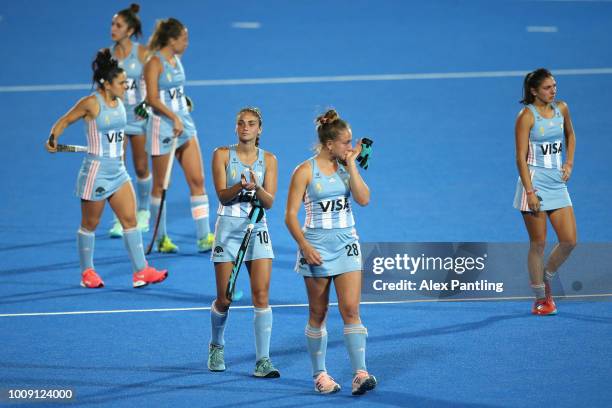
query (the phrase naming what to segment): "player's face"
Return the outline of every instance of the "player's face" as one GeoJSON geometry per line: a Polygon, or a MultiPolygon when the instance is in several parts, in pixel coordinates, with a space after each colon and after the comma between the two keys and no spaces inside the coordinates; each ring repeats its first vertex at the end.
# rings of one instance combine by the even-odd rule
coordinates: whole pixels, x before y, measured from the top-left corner
{"type": "Polygon", "coordinates": [[[352,143],[352,132],[350,128],[341,131],[334,141],[327,142],[329,147],[330,147],[332,155],[336,158],[342,160],[346,160],[346,156],[353,150],[352,143]]]}
{"type": "Polygon", "coordinates": [[[247,111],[242,113],[238,118],[236,124],[236,132],[241,142],[247,142],[255,140],[262,130],[259,124],[259,119],[256,114],[247,111]]]}
{"type": "Polygon", "coordinates": [[[119,16],[120,15],[115,15],[112,20],[111,29],[111,37],[114,42],[120,41],[126,38],[129,38],[132,33],[132,31],[128,26],[123,17],[119,16]]]}
{"type": "Polygon", "coordinates": [[[537,89],[531,89],[535,97],[542,102],[548,104],[552,103],[555,99],[557,88],[555,79],[552,77],[545,78],[537,89]]]}
{"type": "Polygon", "coordinates": [[[113,98],[123,98],[126,90],[127,84],[127,78],[125,72],[118,75],[112,80],[110,84],[107,88],[107,90],[113,98]]]}
{"type": "Polygon", "coordinates": [[[170,40],[170,44],[173,50],[176,54],[183,54],[185,51],[188,45],[188,33],[187,29],[184,29],[180,36],[178,38],[170,40]]]}

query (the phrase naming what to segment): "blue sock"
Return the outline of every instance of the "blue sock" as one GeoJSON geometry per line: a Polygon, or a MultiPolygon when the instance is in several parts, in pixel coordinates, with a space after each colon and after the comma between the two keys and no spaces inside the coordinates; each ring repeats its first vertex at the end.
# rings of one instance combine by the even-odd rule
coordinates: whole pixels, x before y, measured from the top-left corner
{"type": "Polygon", "coordinates": [[[148,177],[143,179],[137,178],[136,186],[137,194],[138,210],[149,210],[150,207],[151,195],[152,177],[151,174],[148,177]]]}
{"type": "Polygon", "coordinates": [[[213,301],[211,308],[211,344],[219,345],[224,346],[224,331],[229,312],[229,310],[224,313],[219,312],[215,307],[215,302],[213,301]]]}
{"type": "Polygon", "coordinates": [[[344,339],[349,355],[353,372],[354,375],[359,370],[367,371],[365,361],[365,350],[367,333],[367,329],[360,323],[358,324],[344,324],[344,339]]]}
{"type": "Polygon", "coordinates": [[[94,268],[93,261],[93,256],[95,241],[95,233],[87,230],[81,226],[77,233],[77,244],[79,255],[79,259],[81,271],[82,272],[89,268],[94,268]]]}
{"type": "Polygon", "coordinates": [[[273,318],[272,310],[269,306],[266,308],[254,308],[254,321],[255,335],[256,357],[256,361],[258,361],[264,357],[269,357],[269,352],[273,318]]]}
{"type": "Polygon", "coordinates": [[[136,228],[133,228],[122,231],[124,232],[123,236],[125,245],[131,262],[133,271],[137,272],[145,268],[147,264],[144,253],[141,231],[136,228]]]}
{"type": "Polygon", "coordinates": [[[313,378],[315,378],[322,372],[326,371],[325,363],[327,346],[327,331],[325,327],[317,328],[307,325],[305,329],[308,350],[312,364],[312,370],[313,378]]]}
{"type": "MultiPolygon", "coordinates": [[[[160,218],[157,236],[157,241],[166,235],[167,235],[166,226],[166,219],[167,201],[166,201],[160,218]]],[[[157,217],[161,203],[161,197],[156,197],[152,196],[150,205],[152,217],[157,217]]]]}
{"type": "Polygon", "coordinates": [[[208,195],[201,195],[199,196],[192,196],[190,202],[191,200],[191,210],[193,219],[195,220],[196,226],[197,240],[207,237],[210,232],[209,219],[209,210],[208,195]]]}

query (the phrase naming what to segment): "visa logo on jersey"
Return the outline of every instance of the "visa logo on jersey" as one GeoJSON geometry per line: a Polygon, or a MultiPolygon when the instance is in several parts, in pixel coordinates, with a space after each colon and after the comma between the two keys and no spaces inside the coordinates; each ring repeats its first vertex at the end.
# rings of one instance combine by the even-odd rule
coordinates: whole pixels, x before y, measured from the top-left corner
{"type": "Polygon", "coordinates": [[[177,88],[173,88],[168,90],[168,93],[171,99],[175,99],[183,97],[184,93],[182,86],[177,88]]]}
{"type": "Polygon", "coordinates": [[[113,131],[106,133],[106,137],[109,143],[119,143],[123,142],[124,138],[124,133],[121,129],[120,131],[113,131]]]}
{"type": "Polygon", "coordinates": [[[543,155],[560,154],[562,151],[562,143],[560,142],[553,142],[555,143],[541,144],[540,147],[543,155]]]}
{"type": "Polygon", "coordinates": [[[350,202],[346,197],[342,197],[334,200],[325,200],[318,203],[320,205],[322,212],[330,212],[346,210],[350,210],[350,202]]]}

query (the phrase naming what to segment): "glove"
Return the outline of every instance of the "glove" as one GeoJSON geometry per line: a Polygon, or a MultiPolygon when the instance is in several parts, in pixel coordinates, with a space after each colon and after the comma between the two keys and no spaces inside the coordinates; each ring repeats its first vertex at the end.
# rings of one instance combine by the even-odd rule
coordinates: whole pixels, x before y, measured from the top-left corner
{"type": "Polygon", "coordinates": [[[367,138],[363,138],[361,142],[362,149],[359,155],[356,160],[362,168],[367,170],[371,157],[372,151],[372,147],[373,141],[367,138]]]}
{"type": "Polygon", "coordinates": [[[143,119],[147,119],[149,116],[148,110],[148,106],[145,101],[143,101],[135,107],[134,110],[135,115],[143,119]]]}
{"type": "Polygon", "coordinates": [[[190,113],[193,112],[195,107],[193,102],[192,99],[187,96],[185,96],[187,106],[190,113]]]}

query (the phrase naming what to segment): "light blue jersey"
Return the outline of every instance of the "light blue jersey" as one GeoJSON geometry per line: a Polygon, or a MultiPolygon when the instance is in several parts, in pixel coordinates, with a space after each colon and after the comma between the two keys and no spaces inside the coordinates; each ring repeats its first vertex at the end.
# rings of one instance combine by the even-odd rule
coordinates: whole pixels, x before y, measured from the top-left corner
{"type": "Polygon", "coordinates": [[[174,58],[176,62],[174,67],[168,62],[164,56],[157,52],[155,55],[159,58],[163,65],[163,69],[160,75],[158,83],[160,98],[161,102],[173,111],[185,114],[189,113],[184,93],[185,73],[179,57],[175,55],[174,58]]]}
{"type": "Polygon", "coordinates": [[[328,229],[353,227],[355,223],[351,207],[349,181],[350,177],[344,166],[338,163],[338,169],[334,174],[327,176],[321,173],[317,165],[315,158],[311,158],[310,162],[312,169],[312,179],[307,188],[304,199],[304,204],[306,216],[304,227],[309,228],[328,229]]]}
{"type": "Polygon", "coordinates": [[[553,102],[554,116],[550,119],[544,118],[533,105],[526,105],[534,115],[535,121],[529,135],[529,147],[527,160],[527,164],[531,166],[547,168],[561,169],[562,165],[562,155],[564,135],[564,118],[556,104],[553,102]]]}
{"type": "MultiPolygon", "coordinates": [[[[139,43],[134,42],[129,55],[125,59],[120,59],[113,55],[113,57],[118,61],[118,65],[125,71],[127,78],[127,87],[124,99],[124,103],[128,116],[128,122],[130,122],[130,115],[133,115],[133,108],[145,99],[146,95],[146,87],[143,76],[143,65],[138,57],[139,43]]],[[[114,54],[117,45],[112,46],[113,54],[114,54]]]]}
{"type": "Polygon", "coordinates": [[[120,99],[116,99],[117,105],[113,107],[108,106],[102,96],[97,92],[94,93],[100,107],[99,113],[95,120],[85,121],[88,152],[90,155],[108,158],[121,158],[123,154],[123,145],[124,131],[126,124],[126,112],[123,104],[120,99]]]}
{"type": "MultiPolygon", "coordinates": [[[[229,146],[229,160],[226,169],[226,189],[241,182],[241,175],[244,175],[249,182],[250,178],[249,169],[252,169],[255,173],[259,184],[262,185],[265,177],[265,151],[258,147],[258,156],[255,162],[249,166],[241,162],[237,155],[236,149],[237,145],[229,146]]],[[[255,192],[249,191],[243,189],[231,202],[225,204],[219,203],[217,215],[222,216],[229,216],[246,218],[250,213],[255,192]]]]}

